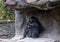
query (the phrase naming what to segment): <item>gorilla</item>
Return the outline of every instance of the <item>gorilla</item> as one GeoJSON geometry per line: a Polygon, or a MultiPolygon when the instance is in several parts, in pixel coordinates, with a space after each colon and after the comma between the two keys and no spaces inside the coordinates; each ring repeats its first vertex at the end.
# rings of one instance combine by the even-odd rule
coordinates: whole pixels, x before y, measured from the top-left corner
{"type": "Polygon", "coordinates": [[[44,30],[43,26],[41,24],[36,17],[32,16],[29,18],[29,22],[28,20],[26,28],[24,31],[23,38],[22,39],[26,37],[27,36],[33,38],[38,38],[40,33],[42,33],[44,30]]]}

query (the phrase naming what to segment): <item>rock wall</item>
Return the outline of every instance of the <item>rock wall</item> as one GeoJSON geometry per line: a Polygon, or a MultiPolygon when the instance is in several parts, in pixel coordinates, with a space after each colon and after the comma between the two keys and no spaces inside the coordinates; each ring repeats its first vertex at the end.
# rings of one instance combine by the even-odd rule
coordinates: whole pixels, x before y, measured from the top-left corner
{"type": "Polygon", "coordinates": [[[14,25],[14,21],[10,21],[4,20],[0,20],[0,38],[4,39],[11,38],[13,37],[15,32],[14,27],[15,29],[14,25]]]}

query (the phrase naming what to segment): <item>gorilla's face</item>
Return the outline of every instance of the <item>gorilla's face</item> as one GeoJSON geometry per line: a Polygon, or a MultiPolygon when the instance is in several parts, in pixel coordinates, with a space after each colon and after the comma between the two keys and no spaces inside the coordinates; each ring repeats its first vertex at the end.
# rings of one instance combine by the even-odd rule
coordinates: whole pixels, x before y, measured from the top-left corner
{"type": "Polygon", "coordinates": [[[37,18],[33,16],[32,15],[29,19],[29,23],[30,21],[32,23],[37,21],[37,18]]]}

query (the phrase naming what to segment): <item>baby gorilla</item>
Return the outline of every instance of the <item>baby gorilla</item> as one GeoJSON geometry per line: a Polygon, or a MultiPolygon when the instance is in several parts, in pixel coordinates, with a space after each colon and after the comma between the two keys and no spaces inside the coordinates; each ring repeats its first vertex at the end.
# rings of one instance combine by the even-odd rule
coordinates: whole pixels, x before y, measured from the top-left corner
{"type": "Polygon", "coordinates": [[[22,39],[26,37],[27,36],[33,38],[38,38],[40,33],[44,31],[43,27],[36,17],[32,16],[33,17],[30,17],[25,30],[24,34],[22,39]]]}

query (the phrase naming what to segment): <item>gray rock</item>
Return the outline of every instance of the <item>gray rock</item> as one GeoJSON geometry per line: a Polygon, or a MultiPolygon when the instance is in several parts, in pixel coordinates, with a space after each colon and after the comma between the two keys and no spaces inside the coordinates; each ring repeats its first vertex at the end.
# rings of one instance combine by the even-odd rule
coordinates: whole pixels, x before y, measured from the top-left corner
{"type": "Polygon", "coordinates": [[[53,9],[57,7],[60,7],[60,0],[32,0],[34,1],[30,0],[13,0],[15,1],[9,0],[4,1],[6,2],[2,1],[4,6],[6,6],[9,10],[10,8],[14,9],[12,8],[17,9],[21,9],[29,7],[34,7],[42,10],[46,10],[53,9]]]}
{"type": "Polygon", "coordinates": [[[10,22],[10,23],[6,21],[2,21],[4,22],[0,22],[0,38],[7,39],[5,38],[10,38],[14,36],[14,31],[15,33],[14,29],[15,27],[14,26],[14,22],[10,22]]]}

